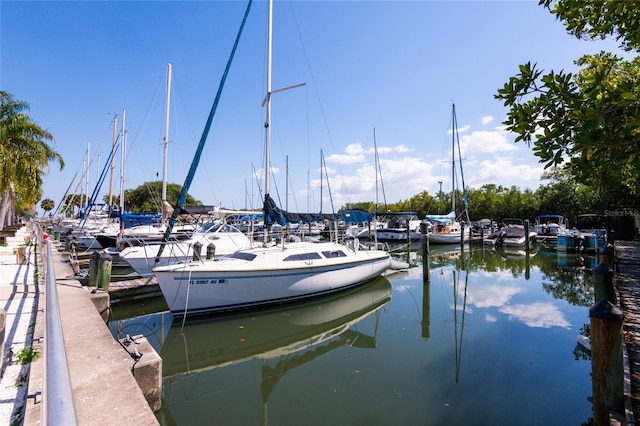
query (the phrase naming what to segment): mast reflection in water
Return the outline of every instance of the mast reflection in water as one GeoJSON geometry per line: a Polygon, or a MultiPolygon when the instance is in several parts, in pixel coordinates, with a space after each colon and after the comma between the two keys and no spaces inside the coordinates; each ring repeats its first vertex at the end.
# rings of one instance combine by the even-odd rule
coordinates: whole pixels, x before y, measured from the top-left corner
{"type": "Polygon", "coordinates": [[[587,424],[592,414],[591,356],[581,349],[576,336],[588,330],[590,308],[594,305],[593,277],[594,257],[558,254],[540,247],[529,254],[473,247],[462,252],[459,245],[432,248],[428,257],[429,268],[422,267],[423,255],[415,252],[418,266],[330,297],[266,310],[222,315],[207,320],[180,322],[165,313],[135,317],[114,304],[112,328],[115,336],[145,334],[163,357],[163,409],[157,415],[162,425],[370,425],[476,425],[587,424]],[[422,274],[429,269],[429,280],[422,274]]]}
{"type": "MultiPolygon", "coordinates": [[[[223,396],[236,390],[245,395],[239,405],[221,407],[220,411],[231,414],[232,418],[219,424],[235,423],[256,424],[268,424],[268,400],[279,381],[290,372],[300,366],[316,360],[329,352],[344,346],[350,350],[354,348],[375,348],[377,326],[373,326],[372,335],[359,330],[356,325],[365,318],[377,312],[391,299],[391,285],[385,277],[379,277],[365,285],[330,296],[305,303],[282,306],[273,309],[254,311],[211,319],[182,323],[176,320],[170,329],[162,346],[164,401],[163,416],[172,418],[180,413],[179,424],[195,424],[203,422],[202,413],[189,408],[184,412],[180,409],[188,400],[199,399],[206,403],[207,396],[223,396]],[[246,370],[233,380],[224,372],[220,371],[220,381],[210,376],[218,374],[217,369],[258,360],[248,378],[246,370]],[[250,389],[255,381],[254,373],[260,376],[259,394],[262,400],[262,419],[258,422],[252,409],[256,404],[250,400],[257,395],[255,389],[250,389]]],[[[166,418],[168,424],[174,422],[166,418]]]]}

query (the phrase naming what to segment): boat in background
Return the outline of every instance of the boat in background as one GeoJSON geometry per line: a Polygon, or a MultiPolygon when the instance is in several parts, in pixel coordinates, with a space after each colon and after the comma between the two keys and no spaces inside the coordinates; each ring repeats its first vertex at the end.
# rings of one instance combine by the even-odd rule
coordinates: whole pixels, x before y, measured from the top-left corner
{"type": "Polygon", "coordinates": [[[421,239],[420,227],[421,221],[416,212],[406,211],[408,212],[390,212],[380,213],[376,215],[385,225],[374,228],[375,237],[378,241],[385,242],[409,242],[421,239]]]}
{"type": "Polygon", "coordinates": [[[455,185],[456,179],[455,155],[457,142],[459,153],[460,151],[455,104],[452,104],[452,147],[451,194],[451,210],[449,214],[443,215],[439,214],[427,215],[424,220],[427,222],[427,236],[429,243],[438,244],[448,244],[466,242],[471,239],[471,232],[466,195],[466,190],[464,186],[464,177],[462,171],[462,162],[460,157],[460,173],[462,177],[463,189],[464,210],[467,225],[463,222],[457,220],[455,199],[456,195],[455,185]]]}
{"type": "Polygon", "coordinates": [[[188,261],[194,259],[194,252],[198,257],[227,256],[239,249],[250,247],[250,240],[245,233],[241,232],[238,228],[216,220],[211,220],[201,225],[187,238],[166,242],[166,249],[164,249],[158,257],[159,247],[162,241],[149,242],[145,244],[128,246],[119,250],[119,257],[124,260],[142,277],[153,276],[152,268],[188,261]]]}
{"type": "Polygon", "coordinates": [[[582,214],[577,217],[576,226],[570,229],[567,229],[558,235],[556,249],[562,252],[568,252],[572,251],[579,252],[597,252],[598,248],[606,246],[608,243],[607,233],[604,216],[596,214],[582,214]]]}
{"type": "Polygon", "coordinates": [[[551,242],[557,239],[558,235],[566,231],[568,227],[568,220],[562,215],[545,214],[536,216],[534,222],[533,229],[536,233],[536,241],[541,242],[551,242]]]}
{"type": "Polygon", "coordinates": [[[518,218],[505,218],[503,221],[504,226],[497,231],[487,237],[484,242],[487,243],[492,244],[497,247],[526,247],[527,242],[531,243],[535,241],[537,233],[533,230],[529,228],[527,233],[527,231],[523,220],[518,218]]]}

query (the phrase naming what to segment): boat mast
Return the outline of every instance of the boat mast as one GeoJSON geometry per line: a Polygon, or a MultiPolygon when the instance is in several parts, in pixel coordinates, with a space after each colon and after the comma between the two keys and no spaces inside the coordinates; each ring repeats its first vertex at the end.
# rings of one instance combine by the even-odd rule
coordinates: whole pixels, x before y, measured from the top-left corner
{"type": "Polygon", "coordinates": [[[124,213],[124,198],[125,176],[125,166],[126,144],[127,138],[125,125],[126,117],[126,109],[123,109],[122,118],[122,139],[121,160],[120,183],[120,194],[119,198],[120,214],[124,213]]]}
{"type": "Polygon", "coordinates": [[[455,109],[455,105],[453,102],[452,107],[452,196],[451,194],[452,200],[452,210],[454,213],[455,218],[455,137],[457,130],[457,125],[455,109]]]}
{"type": "MultiPolygon", "coordinates": [[[[267,39],[267,59],[266,82],[266,100],[265,133],[265,206],[270,196],[270,180],[269,176],[270,172],[270,138],[271,134],[270,129],[271,101],[271,85],[272,51],[272,27],[273,1],[269,0],[268,5],[267,39]]],[[[267,243],[269,229],[270,225],[264,228],[263,243],[267,243]]]]}
{"type": "Polygon", "coordinates": [[[84,203],[83,205],[81,201],[81,208],[84,204],[85,212],[89,202],[88,196],[89,182],[89,169],[91,164],[90,157],[90,140],[87,144],[87,145],[86,167],[84,172],[85,176],[85,191],[84,189],[85,196],[84,203]]]}
{"type": "Polygon", "coordinates": [[[172,77],[172,64],[167,62],[167,82],[166,91],[165,114],[164,136],[163,140],[164,144],[163,169],[162,196],[162,206],[161,208],[163,221],[168,218],[166,205],[167,201],[167,166],[169,135],[169,125],[170,103],[170,96],[172,77]]]}
{"type": "MultiPolygon", "coordinates": [[[[113,184],[115,164],[114,155],[115,155],[117,138],[117,115],[115,115],[113,125],[113,134],[111,155],[110,176],[110,182],[108,202],[109,204],[109,208],[111,208],[113,199],[113,184]]],[[[95,203],[95,200],[92,201],[95,203]]]]}

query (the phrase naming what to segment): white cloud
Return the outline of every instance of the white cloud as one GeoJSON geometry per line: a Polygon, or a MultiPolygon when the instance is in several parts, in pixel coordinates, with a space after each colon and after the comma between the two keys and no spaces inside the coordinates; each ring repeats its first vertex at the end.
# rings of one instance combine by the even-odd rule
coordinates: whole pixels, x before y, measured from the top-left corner
{"type": "Polygon", "coordinates": [[[483,125],[489,124],[489,123],[493,122],[494,118],[493,116],[483,116],[481,120],[483,125]]]}
{"type": "Polygon", "coordinates": [[[468,303],[472,304],[479,308],[500,307],[506,305],[513,296],[524,291],[520,288],[507,286],[497,286],[491,285],[489,286],[482,286],[468,289],[468,294],[467,299],[468,303]]]}
{"type": "Polygon", "coordinates": [[[499,184],[502,182],[519,182],[528,181],[532,183],[539,183],[540,176],[543,171],[543,166],[539,165],[519,164],[514,164],[512,159],[506,158],[496,158],[492,160],[483,160],[477,166],[473,174],[469,174],[465,182],[471,186],[479,187],[484,184],[491,183],[499,184]]]}
{"type": "Polygon", "coordinates": [[[530,327],[540,328],[561,327],[567,329],[571,328],[570,323],[564,318],[564,314],[555,306],[549,303],[534,303],[529,305],[521,304],[506,306],[499,310],[502,312],[509,315],[513,318],[521,321],[530,327]]]}
{"type": "Polygon", "coordinates": [[[463,155],[471,153],[502,153],[512,151],[518,151],[519,149],[516,145],[508,140],[506,133],[497,131],[474,131],[470,134],[461,136],[460,141],[460,147],[463,155]]]}

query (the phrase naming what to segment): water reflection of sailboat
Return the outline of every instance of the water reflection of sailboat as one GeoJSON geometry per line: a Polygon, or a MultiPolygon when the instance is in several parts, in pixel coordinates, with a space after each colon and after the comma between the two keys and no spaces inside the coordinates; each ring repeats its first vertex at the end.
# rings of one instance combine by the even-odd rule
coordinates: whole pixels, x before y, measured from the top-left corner
{"type": "Polygon", "coordinates": [[[304,303],[282,306],[277,308],[184,323],[174,322],[161,349],[164,377],[186,375],[194,372],[227,366],[255,359],[279,358],[276,367],[271,368],[270,378],[276,370],[278,376],[316,356],[311,353],[322,353],[345,344],[358,347],[375,347],[375,338],[351,329],[353,325],[380,309],[391,298],[391,285],[385,277],[379,277],[367,284],[329,297],[325,297],[304,303]],[[292,358],[284,359],[293,354],[299,354],[292,358]],[[327,346],[319,348],[325,341],[327,346]]]}
{"type": "MultiPolygon", "coordinates": [[[[456,267],[452,272],[453,296],[453,300],[452,307],[453,311],[454,333],[455,361],[455,380],[458,384],[460,375],[462,355],[462,347],[466,308],[468,281],[468,273],[471,256],[466,256],[463,251],[461,257],[456,267]],[[460,279],[464,270],[464,284],[460,279]],[[462,291],[459,287],[463,285],[462,291]],[[461,297],[461,306],[459,306],[461,297]]],[[[439,273],[444,276],[442,269],[439,273]]]]}

